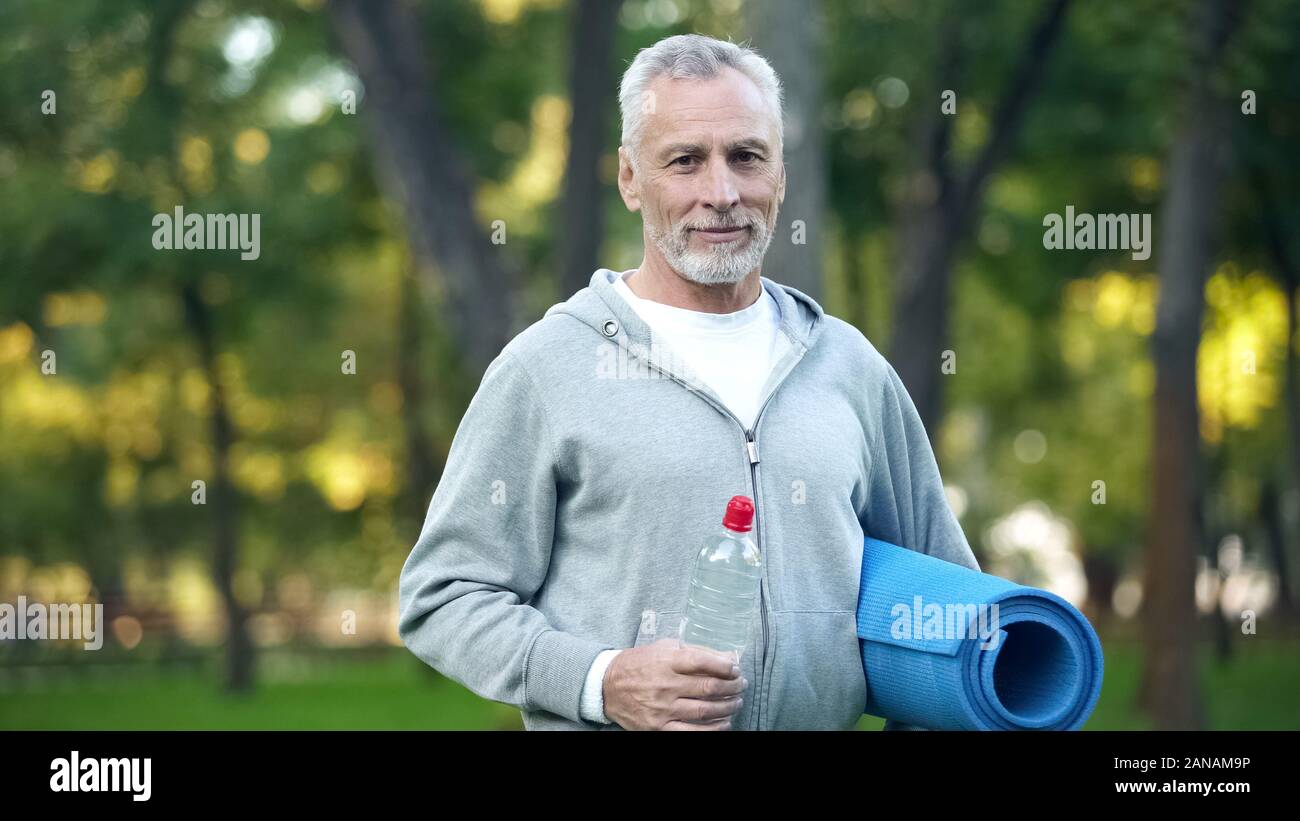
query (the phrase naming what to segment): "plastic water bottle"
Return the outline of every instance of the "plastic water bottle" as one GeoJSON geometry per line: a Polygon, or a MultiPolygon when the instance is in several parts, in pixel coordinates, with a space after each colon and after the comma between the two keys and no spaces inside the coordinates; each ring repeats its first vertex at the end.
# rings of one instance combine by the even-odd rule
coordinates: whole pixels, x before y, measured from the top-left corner
{"type": "Polygon", "coordinates": [[[733,497],[728,503],[720,531],[706,538],[697,558],[688,593],[688,601],[679,639],[683,645],[695,645],[730,654],[737,665],[746,648],[751,617],[758,599],[762,565],[758,547],[750,535],[755,509],[751,498],[739,495],[733,497]]]}

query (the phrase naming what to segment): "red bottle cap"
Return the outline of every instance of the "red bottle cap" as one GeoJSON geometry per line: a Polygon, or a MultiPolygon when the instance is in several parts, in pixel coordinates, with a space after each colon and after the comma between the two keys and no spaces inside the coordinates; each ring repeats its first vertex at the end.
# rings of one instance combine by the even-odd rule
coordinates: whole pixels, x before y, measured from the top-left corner
{"type": "Polygon", "coordinates": [[[755,509],[752,501],[748,496],[738,495],[732,497],[727,506],[723,521],[724,527],[737,532],[747,532],[751,530],[755,509]]]}

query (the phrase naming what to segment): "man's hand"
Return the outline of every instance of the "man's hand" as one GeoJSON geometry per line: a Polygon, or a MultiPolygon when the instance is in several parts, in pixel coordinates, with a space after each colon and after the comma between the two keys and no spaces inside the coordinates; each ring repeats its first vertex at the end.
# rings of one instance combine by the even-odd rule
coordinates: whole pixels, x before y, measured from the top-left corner
{"type": "Polygon", "coordinates": [[[727,730],[731,728],[731,716],[743,705],[741,694],[748,685],[730,655],[694,646],[680,646],[677,639],[665,638],[643,646],[623,650],[614,658],[606,672],[603,687],[604,707],[606,716],[627,730],[727,730]]]}

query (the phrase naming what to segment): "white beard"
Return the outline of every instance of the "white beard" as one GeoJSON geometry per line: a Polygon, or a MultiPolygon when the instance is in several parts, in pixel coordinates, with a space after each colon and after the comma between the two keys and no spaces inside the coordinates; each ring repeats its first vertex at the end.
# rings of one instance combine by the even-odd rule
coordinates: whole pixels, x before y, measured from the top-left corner
{"type": "Polygon", "coordinates": [[[690,248],[690,227],[678,224],[669,233],[648,222],[646,226],[648,235],[671,267],[685,278],[696,283],[706,285],[738,283],[759,265],[771,240],[772,231],[762,218],[749,222],[750,235],[725,243],[713,243],[708,251],[698,252],[690,248]]]}

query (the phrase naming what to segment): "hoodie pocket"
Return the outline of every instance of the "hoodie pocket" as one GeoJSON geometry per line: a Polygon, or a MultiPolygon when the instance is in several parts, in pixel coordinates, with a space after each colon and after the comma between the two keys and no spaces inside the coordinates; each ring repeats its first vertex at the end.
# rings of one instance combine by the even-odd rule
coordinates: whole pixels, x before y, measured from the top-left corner
{"type": "Polygon", "coordinates": [[[763,728],[784,730],[851,730],[862,716],[866,703],[866,682],[859,649],[854,612],[800,611],[772,612],[776,627],[774,651],[769,659],[770,681],[762,717],[763,728]]]}

